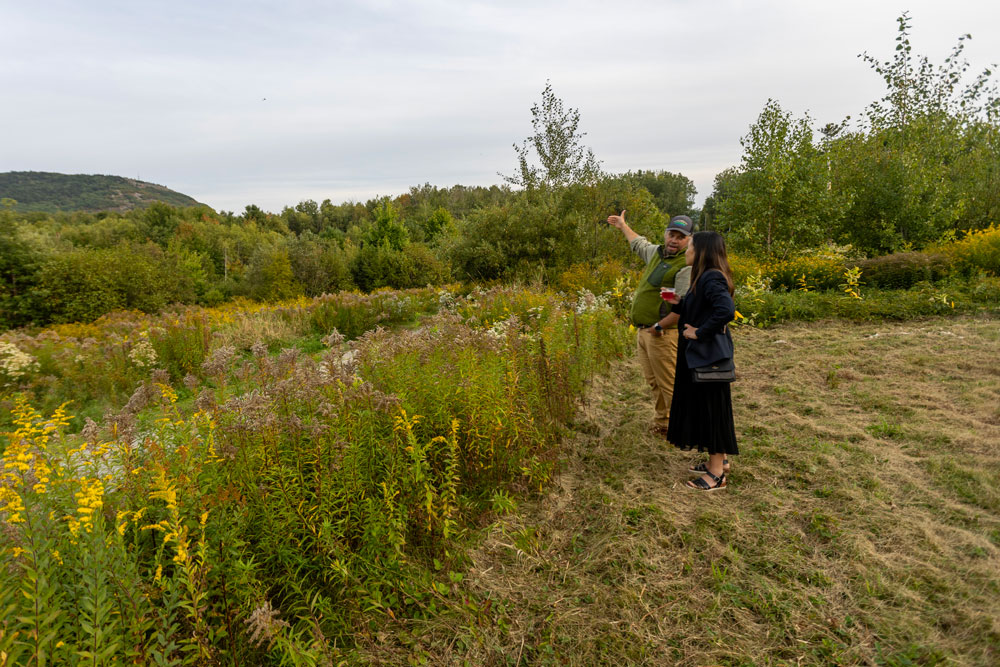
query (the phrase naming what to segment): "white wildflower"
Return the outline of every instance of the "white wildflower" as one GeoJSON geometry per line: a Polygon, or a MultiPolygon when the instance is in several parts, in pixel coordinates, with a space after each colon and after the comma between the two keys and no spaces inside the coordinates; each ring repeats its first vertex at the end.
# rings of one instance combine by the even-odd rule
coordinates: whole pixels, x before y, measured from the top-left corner
{"type": "Polygon", "coordinates": [[[148,338],[142,337],[133,345],[128,355],[133,364],[139,368],[151,368],[157,364],[158,358],[154,349],[148,338]]]}
{"type": "Polygon", "coordinates": [[[506,319],[495,323],[486,332],[487,335],[496,340],[502,340],[507,338],[512,332],[516,333],[519,329],[520,323],[517,317],[513,315],[506,319]]]}
{"type": "Polygon", "coordinates": [[[454,294],[446,290],[438,290],[438,301],[440,310],[446,312],[454,312],[458,304],[454,294]]]}
{"type": "Polygon", "coordinates": [[[32,356],[24,352],[11,342],[0,341],[0,380],[6,379],[7,383],[12,383],[31,373],[39,370],[39,364],[32,356]]]}
{"type": "Polygon", "coordinates": [[[580,291],[578,299],[574,309],[577,314],[582,314],[606,308],[608,307],[606,296],[597,296],[585,289],[580,291]]]}

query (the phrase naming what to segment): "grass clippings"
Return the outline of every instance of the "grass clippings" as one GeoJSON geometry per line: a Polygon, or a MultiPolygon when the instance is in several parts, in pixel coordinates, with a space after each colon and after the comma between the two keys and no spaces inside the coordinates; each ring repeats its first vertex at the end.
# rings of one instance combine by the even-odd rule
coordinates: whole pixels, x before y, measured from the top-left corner
{"type": "Polygon", "coordinates": [[[692,453],[681,452],[649,432],[652,405],[636,362],[627,360],[594,383],[566,439],[564,468],[548,492],[482,530],[467,569],[443,574],[439,597],[444,611],[430,620],[391,622],[362,647],[365,661],[390,664],[553,665],[643,664],[660,665],[993,665],[1000,664],[1000,365],[1000,327],[995,319],[960,318],[872,325],[831,322],[736,330],[738,381],[732,387],[741,455],[734,458],[729,490],[702,495],[684,488],[692,453]]]}

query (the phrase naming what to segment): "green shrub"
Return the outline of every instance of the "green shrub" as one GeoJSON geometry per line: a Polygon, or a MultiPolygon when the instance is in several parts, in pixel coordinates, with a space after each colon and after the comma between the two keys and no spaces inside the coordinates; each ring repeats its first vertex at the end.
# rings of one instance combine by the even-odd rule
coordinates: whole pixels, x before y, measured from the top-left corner
{"type": "Polygon", "coordinates": [[[438,258],[426,245],[418,243],[410,243],[402,252],[409,262],[407,278],[404,284],[394,285],[398,289],[403,289],[421,287],[431,285],[440,285],[449,281],[451,273],[449,265],[438,258]]]}
{"type": "Polygon", "coordinates": [[[867,286],[888,289],[907,289],[921,282],[937,282],[949,274],[949,261],[945,255],[919,252],[907,252],[883,256],[861,261],[856,264],[862,271],[862,279],[867,286]]]}
{"type": "Polygon", "coordinates": [[[447,265],[442,262],[423,244],[410,244],[401,250],[397,250],[386,244],[377,246],[368,244],[362,247],[355,257],[351,265],[351,272],[355,283],[359,289],[369,292],[382,288],[405,289],[447,282],[450,273],[447,265]]]}
{"type": "Polygon", "coordinates": [[[48,310],[47,321],[62,323],[91,321],[113,310],[134,309],[149,313],[154,312],[175,301],[193,301],[194,295],[159,248],[154,245],[132,246],[123,244],[113,249],[75,250],[55,257],[42,267],[39,276],[38,290],[48,310]]]}
{"type": "Polygon", "coordinates": [[[381,291],[366,295],[354,293],[341,293],[317,298],[309,316],[312,331],[316,334],[325,336],[335,329],[348,339],[354,339],[379,325],[386,326],[410,321],[420,313],[433,312],[437,307],[437,292],[425,288],[397,292],[381,291]]]}

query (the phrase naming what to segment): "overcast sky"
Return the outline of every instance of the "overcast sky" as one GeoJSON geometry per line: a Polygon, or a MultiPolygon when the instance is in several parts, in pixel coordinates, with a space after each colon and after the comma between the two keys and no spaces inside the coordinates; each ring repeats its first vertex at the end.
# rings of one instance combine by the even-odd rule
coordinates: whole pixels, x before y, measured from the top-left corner
{"type": "Polygon", "coordinates": [[[230,0],[0,0],[0,172],[25,170],[120,175],[166,185],[220,210],[240,211],[251,202],[274,212],[305,199],[363,200],[378,194],[398,195],[414,185],[490,185],[515,169],[513,145],[530,134],[530,109],[549,79],[558,98],[581,112],[580,130],[607,172],[660,168],[685,174],[697,184],[699,204],[711,192],[713,175],[740,160],[740,139],[770,96],[798,117],[809,111],[816,127],[860,112],[885,91],[882,81],[857,55],[865,50],[883,60],[892,57],[898,14],[910,9],[914,50],[940,64],[963,33],[973,34],[964,54],[976,72],[1000,60],[1000,1],[842,0],[838,2],[699,0],[569,2],[448,0],[335,2],[230,0]]]}

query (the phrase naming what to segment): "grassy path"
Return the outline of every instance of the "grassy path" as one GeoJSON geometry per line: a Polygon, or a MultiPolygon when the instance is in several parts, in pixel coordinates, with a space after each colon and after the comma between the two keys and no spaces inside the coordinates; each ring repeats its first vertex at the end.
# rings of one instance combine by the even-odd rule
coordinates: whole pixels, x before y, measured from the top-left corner
{"type": "Polygon", "coordinates": [[[730,490],[702,495],[682,488],[691,457],[647,432],[651,405],[634,360],[626,360],[594,384],[566,440],[566,466],[549,492],[486,528],[464,575],[442,598],[450,610],[431,621],[395,625],[373,635],[364,655],[372,662],[450,664],[682,664],[937,664],[994,665],[1000,661],[1000,366],[1000,321],[968,318],[872,325],[825,322],[737,332],[739,379],[733,390],[742,455],[735,460],[730,490]]]}

